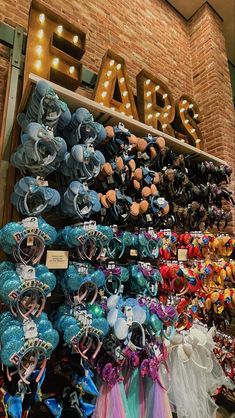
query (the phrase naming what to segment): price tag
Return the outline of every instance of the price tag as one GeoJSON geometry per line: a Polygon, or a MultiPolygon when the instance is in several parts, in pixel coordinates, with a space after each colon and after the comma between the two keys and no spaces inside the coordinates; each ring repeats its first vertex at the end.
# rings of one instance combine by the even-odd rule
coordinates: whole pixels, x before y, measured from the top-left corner
{"type": "Polygon", "coordinates": [[[38,186],[47,187],[48,185],[48,181],[45,181],[42,177],[38,176],[37,177],[36,179],[38,186]]]}
{"type": "Polygon", "coordinates": [[[38,334],[37,329],[37,327],[33,320],[24,320],[23,323],[23,328],[25,339],[29,339],[36,338],[38,334]]]}
{"type": "Polygon", "coordinates": [[[108,269],[113,270],[115,269],[115,263],[112,261],[111,260],[108,264],[108,269]]]}
{"type": "Polygon", "coordinates": [[[135,249],[130,249],[130,256],[132,256],[137,257],[138,255],[138,251],[135,249]]]}
{"type": "Polygon", "coordinates": [[[34,237],[32,236],[28,236],[27,239],[27,246],[33,246],[34,244],[34,237]]]}
{"type": "Polygon", "coordinates": [[[155,345],[153,347],[154,353],[156,357],[160,356],[161,353],[159,348],[155,345]]]}
{"type": "Polygon", "coordinates": [[[16,267],[16,270],[20,277],[24,280],[31,280],[35,279],[35,268],[30,266],[18,264],[16,267]]]}
{"type": "Polygon", "coordinates": [[[67,251],[47,250],[46,261],[46,265],[48,268],[49,269],[67,269],[68,267],[69,256],[69,252],[67,251]]]}
{"type": "Polygon", "coordinates": [[[177,251],[177,257],[178,261],[187,261],[188,259],[188,249],[183,249],[185,248],[180,249],[180,247],[177,251]]]}
{"type": "Polygon", "coordinates": [[[147,213],[146,218],[148,222],[152,221],[152,218],[150,214],[148,214],[147,213]]]}
{"type": "Polygon", "coordinates": [[[108,176],[107,179],[108,184],[114,184],[114,181],[113,176],[108,176]]]}
{"type": "Polygon", "coordinates": [[[122,294],[124,289],[124,285],[122,284],[121,283],[120,290],[121,295],[122,294]]]}
{"type": "Polygon", "coordinates": [[[35,217],[29,217],[22,220],[23,227],[24,226],[26,228],[38,228],[38,219],[35,217]]]}
{"type": "Polygon", "coordinates": [[[149,159],[149,157],[147,153],[143,153],[142,156],[143,159],[145,160],[149,159]]]}
{"type": "Polygon", "coordinates": [[[132,325],[133,319],[133,312],[132,307],[128,307],[128,305],[125,309],[125,313],[127,318],[127,325],[130,326],[132,325]]]}

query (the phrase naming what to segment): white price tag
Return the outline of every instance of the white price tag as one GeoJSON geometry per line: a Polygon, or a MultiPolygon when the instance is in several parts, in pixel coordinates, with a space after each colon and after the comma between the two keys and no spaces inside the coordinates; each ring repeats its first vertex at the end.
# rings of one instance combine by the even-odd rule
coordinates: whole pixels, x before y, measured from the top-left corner
{"type": "Polygon", "coordinates": [[[24,226],[26,228],[38,228],[38,219],[35,217],[29,217],[22,220],[23,227],[24,226]]]}
{"type": "Polygon", "coordinates": [[[23,323],[23,328],[25,339],[29,339],[36,338],[38,334],[37,329],[37,327],[33,320],[24,320],[23,323]]]}

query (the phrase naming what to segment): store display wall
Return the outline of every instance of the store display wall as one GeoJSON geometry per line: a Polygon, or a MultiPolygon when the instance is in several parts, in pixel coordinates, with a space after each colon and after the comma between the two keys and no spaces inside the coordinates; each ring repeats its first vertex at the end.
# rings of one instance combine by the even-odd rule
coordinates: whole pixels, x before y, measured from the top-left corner
{"type": "MultiPolygon", "coordinates": [[[[126,61],[128,73],[134,93],[136,93],[136,75],[144,68],[161,78],[170,88],[176,100],[183,94],[189,94],[197,101],[205,119],[200,126],[203,133],[203,148],[207,151],[220,157],[235,167],[234,159],[234,113],[233,109],[231,83],[229,75],[222,20],[211,7],[207,4],[200,8],[188,22],[173,8],[164,0],[148,0],[144,2],[137,0],[133,1],[115,0],[94,2],[90,0],[82,1],[66,1],[58,0],[54,5],[50,2],[45,4],[87,33],[87,39],[86,52],[81,62],[91,70],[98,72],[102,57],[108,48],[112,49],[122,56],[126,61]]],[[[13,26],[20,26],[27,30],[30,1],[9,0],[1,2],[0,19],[13,26]]],[[[1,46],[0,53],[0,121],[2,116],[7,73],[9,52],[6,48],[1,46]]]]}

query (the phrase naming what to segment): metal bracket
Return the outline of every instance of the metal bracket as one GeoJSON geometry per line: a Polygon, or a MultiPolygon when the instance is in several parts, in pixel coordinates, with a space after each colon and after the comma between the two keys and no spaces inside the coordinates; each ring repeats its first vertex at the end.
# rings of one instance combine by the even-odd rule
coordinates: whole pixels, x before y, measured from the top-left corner
{"type": "Polygon", "coordinates": [[[2,24],[0,33],[4,35],[3,38],[4,39],[0,38],[6,45],[13,48],[10,55],[10,73],[9,90],[7,110],[6,112],[5,127],[2,152],[2,160],[9,161],[10,155],[10,138],[13,125],[14,121],[16,106],[18,86],[18,82],[19,78],[22,68],[22,53],[24,41],[24,31],[20,28],[13,29],[6,24],[4,31],[2,24]],[[14,32],[13,45],[11,45],[12,39],[12,31],[14,32]]]}

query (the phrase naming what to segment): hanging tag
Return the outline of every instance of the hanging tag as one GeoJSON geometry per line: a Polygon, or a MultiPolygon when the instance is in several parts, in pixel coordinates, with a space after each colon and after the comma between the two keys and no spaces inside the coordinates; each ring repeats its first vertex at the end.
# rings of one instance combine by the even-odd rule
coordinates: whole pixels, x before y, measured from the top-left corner
{"type": "Polygon", "coordinates": [[[116,269],[114,268],[116,267],[114,262],[112,261],[111,260],[108,264],[108,269],[112,270],[116,269]]]}
{"type": "Polygon", "coordinates": [[[127,306],[126,308],[125,306],[125,312],[127,319],[127,325],[130,326],[132,325],[133,319],[133,312],[132,307],[127,306]]]}
{"type": "Polygon", "coordinates": [[[22,220],[23,227],[24,226],[26,228],[38,228],[38,219],[35,217],[29,217],[22,220]]]}
{"type": "Polygon", "coordinates": [[[38,336],[37,327],[33,320],[24,320],[23,323],[23,328],[25,339],[32,339],[37,337],[38,336]]]}
{"type": "Polygon", "coordinates": [[[147,213],[146,218],[148,222],[152,221],[152,218],[150,214],[148,214],[147,213]]]}
{"type": "Polygon", "coordinates": [[[16,271],[19,276],[24,280],[34,280],[35,278],[35,268],[30,266],[19,264],[16,267],[16,271]]]}
{"type": "Polygon", "coordinates": [[[103,248],[100,255],[100,258],[105,258],[106,256],[107,249],[105,248],[103,248]]]}
{"type": "Polygon", "coordinates": [[[120,290],[121,295],[122,294],[124,289],[124,285],[122,284],[121,283],[120,290]]]}
{"type": "Polygon", "coordinates": [[[137,257],[138,255],[138,250],[136,249],[130,249],[130,256],[137,257]]]}
{"type": "Polygon", "coordinates": [[[43,178],[39,176],[36,177],[36,181],[38,185],[38,186],[47,187],[48,185],[48,181],[45,181],[44,178],[43,178]]]}
{"type": "Polygon", "coordinates": [[[124,358],[123,353],[122,355],[121,347],[119,346],[115,348],[115,355],[118,360],[123,360],[124,358]]]}
{"type": "Polygon", "coordinates": [[[105,208],[101,208],[101,215],[104,216],[106,215],[106,209],[105,208]]]}
{"type": "Polygon", "coordinates": [[[107,179],[108,184],[114,184],[114,180],[112,175],[110,176],[108,176],[107,179]]]}
{"type": "Polygon", "coordinates": [[[158,348],[155,344],[153,347],[154,353],[156,357],[159,357],[161,353],[159,347],[158,348]]]}

